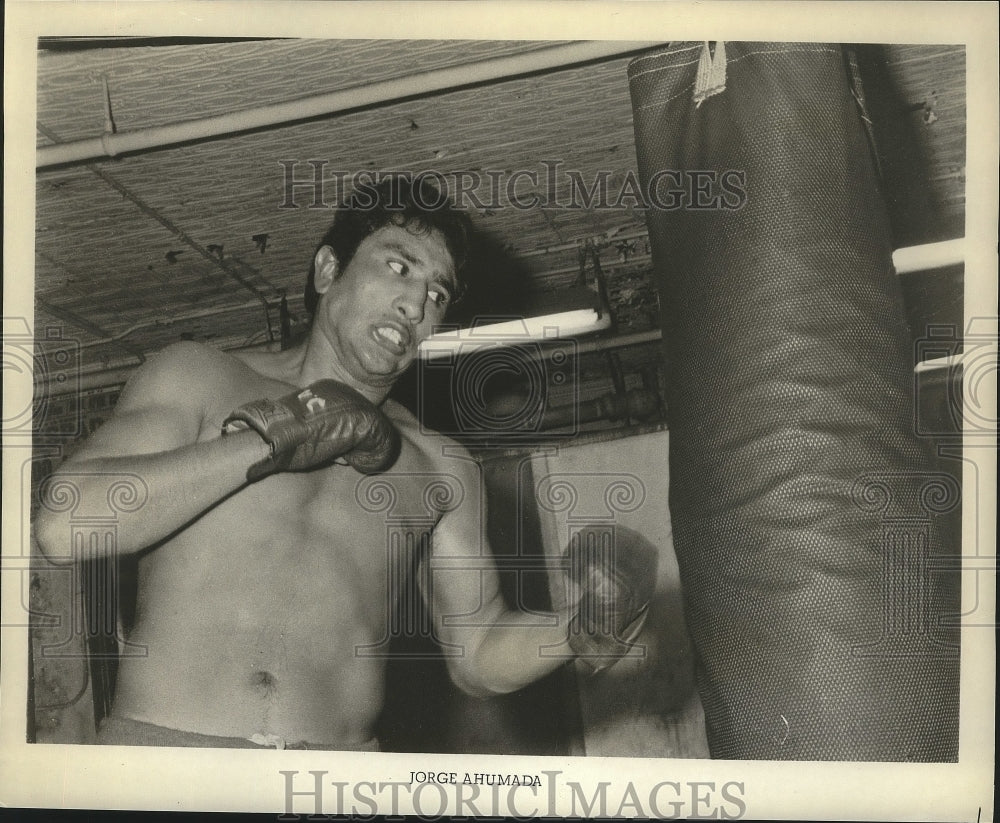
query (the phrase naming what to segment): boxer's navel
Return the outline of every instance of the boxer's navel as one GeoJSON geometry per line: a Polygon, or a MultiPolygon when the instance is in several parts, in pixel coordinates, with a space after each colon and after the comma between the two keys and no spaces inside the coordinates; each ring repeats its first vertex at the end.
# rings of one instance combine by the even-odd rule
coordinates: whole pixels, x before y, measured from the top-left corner
{"type": "Polygon", "coordinates": [[[265,670],[259,670],[252,672],[250,680],[251,684],[255,691],[263,696],[271,696],[277,691],[277,680],[273,674],[265,670]]]}

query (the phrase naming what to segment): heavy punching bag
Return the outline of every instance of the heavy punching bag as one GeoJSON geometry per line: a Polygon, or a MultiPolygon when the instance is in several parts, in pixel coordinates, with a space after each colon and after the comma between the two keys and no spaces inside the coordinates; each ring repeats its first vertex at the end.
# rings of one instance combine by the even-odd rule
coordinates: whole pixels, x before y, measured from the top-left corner
{"type": "Polygon", "coordinates": [[[936,470],[930,448],[914,434],[912,355],[872,153],[864,125],[863,98],[840,45],[721,43],[677,44],[634,60],[629,66],[640,180],[646,192],[651,247],[660,293],[667,366],[672,525],[712,757],[747,759],[944,761],[957,759],[958,658],[954,575],[945,574],[938,516],[959,501],[956,483],[936,470]]]}

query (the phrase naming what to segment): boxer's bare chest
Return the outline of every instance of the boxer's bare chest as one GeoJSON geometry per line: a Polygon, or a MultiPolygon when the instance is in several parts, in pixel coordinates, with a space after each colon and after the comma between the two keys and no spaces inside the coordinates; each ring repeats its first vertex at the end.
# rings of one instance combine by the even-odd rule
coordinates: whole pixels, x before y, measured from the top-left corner
{"type": "MultiPolygon", "coordinates": [[[[218,504],[143,561],[153,590],[173,589],[178,580],[199,580],[197,597],[208,596],[231,610],[239,600],[242,612],[253,602],[268,604],[296,602],[301,609],[327,611],[331,620],[338,614],[334,601],[354,612],[362,621],[381,622],[387,600],[394,600],[402,567],[415,558],[414,552],[425,550],[425,537],[455,494],[462,494],[426,445],[415,420],[399,407],[388,408],[402,435],[403,447],[395,465],[386,473],[366,476],[345,465],[334,464],[307,471],[278,473],[248,484],[218,504]]],[[[263,378],[219,395],[208,409],[199,439],[218,438],[223,421],[233,408],[257,396],[275,396],[287,387],[263,378]]]]}
{"type": "MultiPolygon", "coordinates": [[[[293,739],[316,737],[335,741],[347,734],[340,726],[350,724],[352,740],[367,727],[381,704],[382,656],[359,654],[359,649],[380,649],[407,567],[427,546],[424,538],[456,493],[413,417],[390,403],[384,408],[401,432],[404,446],[395,465],[385,473],[369,476],[337,463],[306,471],[277,473],[240,487],[160,545],[145,553],[141,561],[138,616],[131,640],[150,650],[142,665],[126,666],[122,677],[136,699],[122,709],[167,725],[194,727],[162,701],[149,708],[163,678],[180,678],[188,703],[205,710],[198,726],[222,734],[274,731],[293,739]],[[317,716],[330,727],[317,728],[317,716]]],[[[224,374],[219,393],[207,401],[199,441],[219,438],[224,418],[237,406],[263,396],[277,397],[289,391],[287,384],[261,378],[227,380],[224,374]]]]}

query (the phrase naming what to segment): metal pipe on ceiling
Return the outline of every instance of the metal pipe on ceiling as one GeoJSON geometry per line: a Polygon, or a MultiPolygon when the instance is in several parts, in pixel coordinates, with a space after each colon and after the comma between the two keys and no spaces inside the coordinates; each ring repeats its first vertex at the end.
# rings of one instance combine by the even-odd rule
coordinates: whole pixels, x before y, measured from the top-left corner
{"type": "Polygon", "coordinates": [[[235,112],[132,131],[104,134],[71,142],[39,147],[36,151],[36,168],[122,154],[277,125],[362,107],[483,83],[499,81],[526,74],[565,67],[634,52],[661,44],[657,42],[616,41],[585,41],[433,70],[290,101],[266,105],[235,112]]]}

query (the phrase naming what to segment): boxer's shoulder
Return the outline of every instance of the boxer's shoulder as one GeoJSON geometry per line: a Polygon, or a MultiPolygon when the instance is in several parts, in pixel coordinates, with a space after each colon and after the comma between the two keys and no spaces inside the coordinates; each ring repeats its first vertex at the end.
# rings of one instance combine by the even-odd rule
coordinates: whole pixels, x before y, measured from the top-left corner
{"type": "Polygon", "coordinates": [[[212,383],[218,383],[215,374],[221,371],[219,366],[213,365],[214,359],[209,353],[208,347],[188,341],[182,341],[168,346],[151,356],[132,373],[121,394],[116,410],[119,415],[132,410],[150,407],[180,407],[193,405],[212,383]]]}
{"type": "Polygon", "coordinates": [[[398,429],[402,440],[402,448],[399,460],[389,472],[395,483],[404,482],[412,493],[419,494],[423,499],[431,483],[437,493],[445,495],[439,502],[445,503],[452,498],[448,488],[465,490],[464,497],[480,484],[479,466],[466,448],[452,438],[424,427],[412,413],[394,401],[388,400],[382,406],[383,410],[398,429]]]}
{"type": "Polygon", "coordinates": [[[192,341],[182,341],[169,345],[150,357],[137,373],[137,379],[152,386],[161,386],[167,390],[182,387],[188,390],[204,387],[213,387],[217,389],[225,385],[245,382],[255,374],[249,365],[232,355],[210,346],[192,341]]]}
{"type": "Polygon", "coordinates": [[[182,341],[168,346],[153,355],[133,373],[120,396],[116,409],[116,417],[132,414],[154,414],[186,421],[197,431],[199,440],[217,436],[223,419],[235,407],[267,392],[273,382],[237,357],[207,345],[191,341],[182,341]]]}
{"type": "Polygon", "coordinates": [[[420,446],[429,433],[414,414],[403,405],[391,398],[387,398],[380,406],[385,415],[389,418],[399,431],[405,442],[413,446],[420,446]]]}
{"type": "Polygon", "coordinates": [[[387,399],[382,406],[383,411],[396,426],[402,436],[404,445],[418,452],[437,467],[442,468],[444,464],[450,464],[459,461],[465,463],[473,461],[467,449],[452,437],[442,434],[426,426],[411,412],[399,403],[391,399],[387,399]]]}

